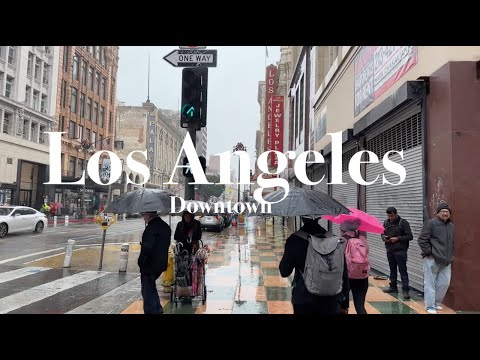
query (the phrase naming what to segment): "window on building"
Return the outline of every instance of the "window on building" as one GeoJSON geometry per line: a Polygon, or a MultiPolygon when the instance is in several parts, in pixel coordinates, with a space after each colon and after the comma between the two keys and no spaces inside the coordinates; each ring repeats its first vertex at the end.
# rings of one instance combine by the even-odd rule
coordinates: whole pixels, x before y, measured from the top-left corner
{"type": "Polygon", "coordinates": [[[39,102],[39,95],[40,95],[39,91],[35,90],[33,90],[33,106],[32,106],[34,110],[38,110],[39,102]]]}
{"type": "Polygon", "coordinates": [[[16,55],[16,47],[14,46],[9,46],[8,59],[8,64],[13,65],[15,65],[16,55]]]}
{"type": "Polygon", "coordinates": [[[0,46],[0,59],[5,59],[5,53],[2,46],[0,46]]]}
{"type": "Polygon", "coordinates": [[[71,87],[71,98],[70,111],[73,113],[77,113],[77,90],[75,87],[71,87]]]}
{"type": "Polygon", "coordinates": [[[105,111],[103,110],[105,110],[103,106],[101,106],[100,111],[100,127],[103,128],[104,126],[105,115],[105,111]]]}
{"type": "Polygon", "coordinates": [[[107,66],[107,56],[106,51],[104,48],[103,57],[103,67],[106,68],[107,66]]]}
{"type": "Polygon", "coordinates": [[[101,95],[104,100],[106,99],[106,80],[103,76],[102,80],[101,89],[101,95]]]}
{"type": "Polygon", "coordinates": [[[94,68],[91,66],[90,65],[89,72],[89,86],[90,90],[94,91],[94,68]]]}
{"type": "Polygon", "coordinates": [[[92,132],[92,141],[91,141],[94,148],[96,147],[96,134],[97,136],[96,132],[92,132]]]}
{"type": "Polygon", "coordinates": [[[114,91],[115,81],[115,79],[112,79],[111,89],[110,98],[110,102],[113,106],[114,91]]]}
{"type": "Polygon", "coordinates": [[[90,140],[90,129],[85,129],[85,139],[90,140]]]}
{"type": "MultiPolygon", "coordinates": [[[[299,126],[299,136],[301,137],[303,133],[304,121],[304,81],[305,77],[303,75],[302,78],[300,82],[300,89],[299,87],[300,95],[300,107],[299,126]]],[[[299,139],[300,144],[302,140],[303,139],[299,139]]]]}
{"type": "Polygon", "coordinates": [[[98,120],[98,103],[96,102],[94,103],[93,116],[93,121],[91,121],[95,124],[97,124],[98,120]]]}
{"type": "Polygon", "coordinates": [[[112,129],[112,114],[113,113],[109,112],[109,124],[108,131],[110,132],[114,131],[112,129]]]}
{"type": "Polygon", "coordinates": [[[65,129],[65,117],[63,116],[61,116],[59,126],[59,132],[63,132],[65,129]]]}
{"type": "Polygon", "coordinates": [[[79,63],[80,57],[76,52],[73,58],[73,74],[72,76],[74,80],[79,80],[79,63]]]}
{"type": "Polygon", "coordinates": [[[49,81],[48,82],[49,70],[50,66],[48,64],[44,64],[43,71],[43,77],[42,81],[44,85],[48,85],[49,81]]]}
{"type": "Polygon", "coordinates": [[[62,107],[65,108],[66,106],[66,97],[67,87],[67,83],[64,79],[62,82],[61,99],[62,107]]]}
{"type": "Polygon", "coordinates": [[[38,123],[32,122],[31,127],[31,141],[36,141],[38,135],[37,133],[38,123]]]}
{"type": "Polygon", "coordinates": [[[93,46],[88,46],[88,51],[90,55],[93,55],[93,46]]]}
{"type": "Polygon", "coordinates": [[[84,60],[82,62],[82,83],[85,87],[87,84],[87,62],[88,61],[84,60]]]}
{"type": "Polygon", "coordinates": [[[64,46],[63,63],[63,68],[64,72],[67,72],[68,70],[69,59],[70,53],[70,47],[68,46],[64,46]]]}
{"type": "Polygon", "coordinates": [[[82,125],[78,125],[78,138],[81,142],[83,139],[83,127],[82,125]]]}
{"type": "Polygon", "coordinates": [[[84,159],[82,159],[78,158],[78,169],[76,177],[82,178],[82,173],[84,169],[85,171],[84,164],[84,159]]]}
{"type": "Polygon", "coordinates": [[[92,100],[93,99],[89,98],[87,100],[87,108],[86,119],[89,120],[91,119],[92,107],[92,100]]]}
{"type": "Polygon", "coordinates": [[[33,63],[34,57],[33,53],[29,52],[28,54],[27,71],[27,75],[29,76],[33,76],[33,63]]]}
{"type": "Polygon", "coordinates": [[[85,94],[81,93],[80,96],[80,117],[84,118],[85,116],[85,94]]]}
{"type": "Polygon", "coordinates": [[[97,95],[100,95],[100,75],[97,71],[96,76],[96,91],[95,91],[97,95]]]}
{"type": "Polygon", "coordinates": [[[30,106],[31,91],[31,87],[27,85],[26,87],[25,96],[25,104],[28,106],[30,106]]]}
{"type": "Polygon", "coordinates": [[[41,69],[41,65],[42,61],[38,58],[37,57],[35,61],[34,78],[35,80],[40,81],[41,69]]]}
{"type": "Polygon", "coordinates": [[[42,113],[46,113],[47,111],[47,95],[42,95],[41,98],[41,103],[40,110],[42,113]]]}
{"type": "Polygon", "coordinates": [[[103,148],[103,137],[100,133],[98,136],[99,140],[98,138],[98,149],[102,150],[103,148]]]}
{"type": "Polygon", "coordinates": [[[50,48],[52,47],[48,46],[45,46],[45,53],[49,54],[50,52],[51,54],[51,49],[50,48]]]}
{"type": "Polygon", "coordinates": [[[46,140],[45,131],[46,127],[42,125],[40,126],[39,137],[39,143],[44,144],[45,144],[46,140]]]}
{"type": "Polygon", "coordinates": [[[12,123],[13,116],[12,114],[5,111],[4,113],[3,126],[3,130],[2,128],[3,133],[9,134],[12,123]]]}
{"type": "Polygon", "coordinates": [[[6,80],[5,93],[5,97],[10,98],[12,95],[13,97],[14,85],[14,78],[7,75],[6,80]]]}
{"type": "Polygon", "coordinates": [[[335,61],[338,55],[339,51],[339,46],[327,46],[326,52],[325,65],[325,73],[326,75],[335,61]]]}
{"type": "Polygon", "coordinates": [[[76,175],[76,158],[72,156],[70,156],[69,159],[69,165],[68,176],[73,177],[76,175]]]}
{"type": "Polygon", "coordinates": [[[76,134],[75,133],[75,127],[76,123],[75,122],[70,120],[69,123],[69,137],[70,139],[74,139],[76,134]]]}
{"type": "Polygon", "coordinates": [[[29,127],[30,123],[29,119],[24,119],[23,122],[22,134],[22,138],[28,140],[29,138],[29,127]]]}

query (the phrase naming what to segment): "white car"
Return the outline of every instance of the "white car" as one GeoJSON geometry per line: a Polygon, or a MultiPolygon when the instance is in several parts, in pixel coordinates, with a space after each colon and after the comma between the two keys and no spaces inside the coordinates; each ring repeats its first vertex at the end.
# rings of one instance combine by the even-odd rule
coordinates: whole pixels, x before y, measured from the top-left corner
{"type": "Polygon", "coordinates": [[[48,223],[46,215],[30,207],[18,206],[0,206],[0,238],[4,237],[9,233],[25,231],[33,231],[40,233],[47,227],[48,223]]]}

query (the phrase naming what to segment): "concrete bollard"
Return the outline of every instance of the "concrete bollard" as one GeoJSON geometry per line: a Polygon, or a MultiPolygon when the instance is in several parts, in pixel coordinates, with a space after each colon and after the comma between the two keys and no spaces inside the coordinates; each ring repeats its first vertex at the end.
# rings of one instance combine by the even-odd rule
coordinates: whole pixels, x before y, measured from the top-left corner
{"type": "Polygon", "coordinates": [[[129,251],[129,245],[128,243],[124,243],[121,247],[120,260],[119,272],[126,272],[127,270],[128,261],[129,251]]]}
{"type": "Polygon", "coordinates": [[[73,252],[73,249],[75,244],[75,240],[71,239],[69,239],[67,243],[66,252],[64,260],[63,268],[69,268],[71,265],[71,260],[73,252]]]}
{"type": "Polygon", "coordinates": [[[57,216],[54,216],[53,225],[55,228],[57,225],[57,216]]]}
{"type": "Polygon", "coordinates": [[[69,222],[69,217],[67,214],[65,217],[65,221],[64,225],[67,226],[68,226],[69,222]]]}

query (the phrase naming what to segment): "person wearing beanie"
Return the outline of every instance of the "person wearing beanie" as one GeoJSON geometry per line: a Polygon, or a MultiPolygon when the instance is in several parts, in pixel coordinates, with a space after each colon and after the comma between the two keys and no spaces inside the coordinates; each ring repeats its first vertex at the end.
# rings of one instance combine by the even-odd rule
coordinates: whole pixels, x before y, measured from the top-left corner
{"type": "Polygon", "coordinates": [[[409,280],[407,266],[407,262],[409,243],[413,238],[413,236],[409,222],[405,219],[399,216],[395,207],[388,207],[386,210],[387,218],[384,222],[384,232],[381,236],[385,244],[390,271],[390,286],[383,292],[390,293],[398,293],[397,282],[397,266],[401,277],[403,297],[405,301],[410,299],[409,290],[409,280]]]}
{"type": "Polygon", "coordinates": [[[439,310],[443,310],[441,305],[449,287],[451,278],[451,264],[454,259],[453,253],[454,249],[454,225],[450,218],[451,214],[451,210],[447,203],[443,202],[438,205],[436,209],[436,217],[425,222],[418,239],[418,243],[423,257],[424,283],[424,298],[426,310],[431,314],[435,314],[439,310]]]}
{"type": "Polygon", "coordinates": [[[359,236],[358,231],[360,224],[360,220],[354,219],[356,220],[347,220],[340,224],[341,237],[347,240],[347,244],[345,254],[348,267],[348,258],[352,255],[351,259],[353,260],[353,256],[357,256],[356,262],[363,258],[364,262],[360,262],[349,268],[349,277],[348,275],[349,286],[352,293],[355,309],[357,314],[367,314],[365,307],[365,303],[369,285],[368,280],[370,263],[368,259],[368,243],[365,237],[359,236]],[[362,270],[366,273],[362,276],[358,276],[358,270],[362,270]]]}

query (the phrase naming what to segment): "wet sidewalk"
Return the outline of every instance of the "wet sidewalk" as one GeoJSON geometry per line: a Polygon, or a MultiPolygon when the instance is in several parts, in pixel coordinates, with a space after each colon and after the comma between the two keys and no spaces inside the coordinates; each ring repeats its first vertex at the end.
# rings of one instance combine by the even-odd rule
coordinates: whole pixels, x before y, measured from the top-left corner
{"type": "MultiPolygon", "coordinates": [[[[159,285],[161,300],[165,314],[290,314],[294,312],[291,303],[291,287],[292,275],[287,279],[280,277],[278,266],[283,254],[285,240],[290,234],[287,228],[279,224],[267,224],[261,219],[249,218],[246,224],[237,228],[224,229],[209,246],[213,249],[209,258],[206,273],[207,297],[206,304],[202,305],[201,298],[194,299],[192,304],[181,304],[179,301],[178,306],[170,302],[170,292],[159,285]]],[[[366,309],[368,314],[427,314],[424,308],[423,299],[411,291],[412,300],[404,301],[401,295],[386,294],[381,289],[388,287],[388,280],[377,280],[371,277],[369,281],[370,286],[367,294],[366,309]]],[[[143,314],[143,304],[140,300],[134,302],[123,311],[124,314],[143,314]]],[[[453,314],[453,310],[445,308],[438,314],[453,314]]],[[[355,314],[354,303],[350,302],[349,314],[355,314]]]]}

